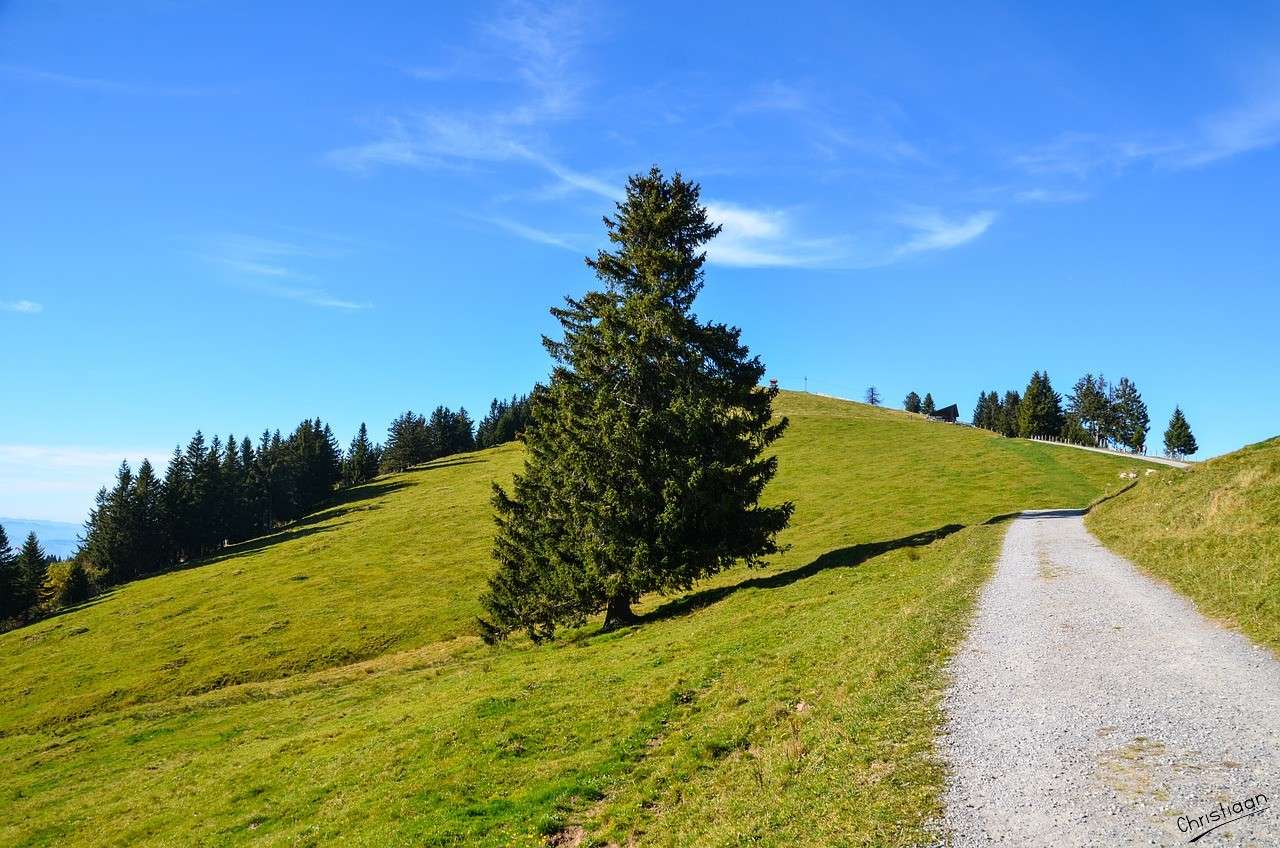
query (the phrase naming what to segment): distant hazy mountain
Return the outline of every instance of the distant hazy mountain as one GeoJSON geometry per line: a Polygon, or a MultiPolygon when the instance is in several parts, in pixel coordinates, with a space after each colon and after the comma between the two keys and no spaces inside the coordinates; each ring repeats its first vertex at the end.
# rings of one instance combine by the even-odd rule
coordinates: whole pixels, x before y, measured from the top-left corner
{"type": "Polygon", "coordinates": [[[30,532],[35,531],[43,549],[48,553],[64,557],[74,553],[78,545],[78,537],[82,530],[81,525],[64,522],[4,517],[0,517],[0,526],[4,527],[11,546],[17,550],[30,532]]]}

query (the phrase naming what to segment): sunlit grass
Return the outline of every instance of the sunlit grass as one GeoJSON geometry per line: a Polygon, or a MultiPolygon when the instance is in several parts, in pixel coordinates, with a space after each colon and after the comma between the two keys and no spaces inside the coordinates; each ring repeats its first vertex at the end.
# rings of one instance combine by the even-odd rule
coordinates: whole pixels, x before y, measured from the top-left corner
{"type": "Polygon", "coordinates": [[[1195,466],[1190,471],[1166,470],[1141,480],[1136,488],[1097,507],[1087,520],[1088,526],[1109,546],[1195,600],[1202,612],[1235,625],[1259,642],[1280,652],[1280,439],[1272,439],[1195,466]]]}
{"type": "Polygon", "coordinates": [[[943,773],[932,755],[941,664],[962,633],[978,590],[994,560],[1004,528],[986,520],[1024,508],[1082,505],[1119,483],[1124,459],[1015,441],[876,408],[787,393],[778,403],[794,424],[780,444],[781,471],[768,496],[798,503],[787,552],[764,571],[733,570],[680,597],[646,599],[642,624],[606,635],[589,626],[554,644],[485,647],[474,634],[478,595],[490,569],[488,483],[509,478],[521,456],[513,445],[373,482],[303,525],[209,563],[131,584],[84,608],[0,637],[0,797],[9,813],[0,824],[2,844],[330,844],[537,844],[565,826],[583,825],[593,839],[663,844],[913,844],[936,808],[943,773]]]}

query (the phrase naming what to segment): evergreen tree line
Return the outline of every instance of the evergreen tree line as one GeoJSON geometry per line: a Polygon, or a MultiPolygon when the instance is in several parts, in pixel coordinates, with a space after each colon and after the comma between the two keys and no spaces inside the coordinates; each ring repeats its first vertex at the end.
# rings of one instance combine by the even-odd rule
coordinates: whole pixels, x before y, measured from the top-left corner
{"type": "MultiPolygon", "coordinates": [[[[57,586],[49,585],[50,571],[64,575],[68,566],[55,557],[47,555],[41,547],[36,532],[30,532],[19,550],[13,550],[4,527],[0,525],[0,630],[37,617],[42,606],[51,605],[56,606],[63,602],[65,593],[57,586]]],[[[87,578],[84,589],[87,597],[87,578]]]]}
{"type": "Polygon", "coordinates": [[[144,576],[215,552],[226,546],[258,536],[312,512],[338,489],[358,485],[382,473],[398,471],[445,456],[516,440],[529,418],[529,395],[492,401],[489,413],[476,428],[464,407],[456,412],[440,405],[428,417],[408,411],[390,423],[385,447],[372,440],[363,422],[344,454],[330,427],[318,418],[301,422],[289,436],[265,430],[256,444],[249,437],[207,440],[198,430],[184,449],[176,446],[162,479],[147,459],[134,470],[127,461],[121,464],[112,487],[99,489],[78,552],[65,563],[43,554],[33,533],[19,552],[14,552],[0,527],[0,621],[22,623],[56,608],[88,599],[99,588],[144,576]]]}
{"type": "Polygon", "coordinates": [[[127,462],[121,463],[113,487],[99,490],[77,558],[85,560],[101,584],[119,583],[215,552],[226,545],[257,536],[308,513],[329,496],[344,477],[344,457],[329,426],[318,419],[302,421],[288,438],[265,430],[255,446],[249,437],[206,440],[198,430],[184,449],[175,448],[162,480],[148,460],[143,460],[135,474],[127,462]]]}
{"type": "Polygon", "coordinates": [[[923,401],[915,391],[910,391],[904,400],[903,407],[905,411],[931,416],[936,412],[936,405],[931,393],[926,392],[923,401]]]}
{"type": "Polygon", "coordinates": [[[428,417],[408,410],[393,421],[388,430],[387,440],[380,457],[380,471],[390,473],[402,471],[410,467],[453,454],[477,449],[473,428],[473,422],[464,407],[455,412],[444,406],[438,406],[428,417]]]}
{"type": "MultiPolygon", "coordinates": [[[[996,390],[980,393],[972,418],[973,425],[1010,437],[1058,438],[1076,444],[1122,449],[1137,453],[1145,452],[1150,419],[1147,407],[1133,381],[1126,377],[1111,385],[1103,375],[1086,374],[1077,381],[1066,398],[1054,390],[1048,372],[1035,371],[1023,393],[1008,389],[1002,397],[996,390]]],[[[1186,457],[1198,449],[1181,410],[1176,408],[1165,438],[1165,453],[1186,457]]]]}
{"type": "Polygon", "coordinates": [[[518,434],[525,430],[530,420],[530,394],[514,396],[509,400],[494,399],[491,403],[489,412],[477,427],[475,440],[477,449],[484,449],[515,440],[518,434]]]}

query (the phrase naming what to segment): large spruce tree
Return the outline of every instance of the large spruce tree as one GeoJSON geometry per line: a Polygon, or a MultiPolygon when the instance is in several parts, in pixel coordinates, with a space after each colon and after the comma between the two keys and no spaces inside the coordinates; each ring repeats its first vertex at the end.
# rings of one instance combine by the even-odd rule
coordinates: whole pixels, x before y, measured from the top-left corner
{"type": "Polygon", "coordinates": [[[549,384],[534,391],[530,422],[525,430],[526,460],[510,494],[495,485],[497,568],[483,602],[489,614],[481,626],[490,641],[522,628],[534,639],[552,638],[558,624],[581,624],[589,614],[606,611],[606,629],[632,621],[631,605],[645,592],[679,590],[740,560],[752,566],[779,549],[775,537],[788,523],[794,505],[761,506],[758,499],[776,470],[776,458],[764,454],[786,427],[787,419],[773,420],[771,404],[777,391],[758,386],[765,367],[741,343],[739,329],[698,320],[691,309],[703,283],[704,245],[719,232],[699,200],[699,186],[676,175],[669,180],[656,168],[630,179],[615,217],[604,219],[613,249],[586,261],[605,286],[551,311],[563,328],[562,340],[543,339],[555,363],[549,384]]]}
{"type": "Polygon", "coordinates": [[[914,391],[910,391],[904,400],[903,407],[906,412],[919,413],[921,408],[921,401],[920,396],[914,391]]]}

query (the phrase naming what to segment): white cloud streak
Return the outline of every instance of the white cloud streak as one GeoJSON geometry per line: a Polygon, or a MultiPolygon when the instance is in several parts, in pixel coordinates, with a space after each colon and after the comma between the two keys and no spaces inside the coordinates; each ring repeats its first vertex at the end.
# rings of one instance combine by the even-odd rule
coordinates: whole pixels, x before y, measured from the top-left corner
{"type": "Polygon", "coordinates": [[[740,267],[778,267],[811,268],[833,264],[841,259],[841,251],[837,240],[797,237],[789,214],[783,210],[769,209],[753,209],[721,201],[707,202],[708,218],[721,226],[721,233],[706,247],[709,261],[722,265],[740,267]]]}
{"type": "Polygon", "coordinates": [[[528,241],[556,247],[578,253],[588,252],[583,245],[587,243],[588,239],[584,237],[555,233],[521,223],[507,218],[497,217],[488,217],[479,219],[528,241]]]}
{"type": "Polygon", "coordinates": [[[341,251],[323,247],[315,247],[239,234],[229,234],[212,239],[210,248],[202,257],[231,271],[239,283],[256,292],[323,308],[349,310],[369,309],[371,305],[332,294],[324,289],[306,282],[314,279],[313,275],[286,263],[341,255],[341,251]]]}
{"type": "Polygon", "coordinates": [[[902,218],[901,223],[916,233],[894,251],[898,257],[925,252],[950,250],[972,241],[983,235],[995,220],[995,213],[991,211],[978,212],[967,216],[947,218],[936,210],[923,210],[902,218]]]}
{"type": "MultiPolygon", "coordinates": [[[[554,5],[518,2],[507,4],[499,14],[479,28],[481,46],[471,52],[489,59],[483,64],[508,68],[503,79],[517,79],[520,96],[515,103],[488,111],[465,113],[425,111],[397,116],[383,122],[381,136],[373,141],[330,151],[324,158],[333,165],[364,172],[384,165],[427,169],[464,166],[472,163],[525,163],[553,177],[561,191],[581,191],[616,200],[623,193],[605,180],[571,168],[537,150],[524,138],[530,130],[546,123],[564,120],[577,112],[587,85],[575,66],[586,35],[586,12],[575,4],[554,5]]],[[[466,62],[459,61],[446,68],[410,69],[409,74],[433,81],[465,73],[466,62]]]]}
{"type": "Polygon", "coordinates": [[[1189,167],[1208,164],[1237,155],[1271,148],[1280,143],[1280,95],[1269,94],[1244,106],[1211,116],[1200,122],[1198,139],[1176,158],[1178,164],[1189,167]]]}
{"type": "Polygon", "coordinates": [[[114,448],[58,445],[8,444],[0,444],[0,514],[78,522],[84,519],[98,489],[110,484],[121,461],[127,459],[136,471],[141,458],[149,458],[161,475],[171,449],[126,447],[114,448]]]}
{"type": "Polygon", "coordinates": [[[1200,167],[1240,155],[1280,147],[1280,94],[1276,94],[1280,81],[1280,72],[1272,70],[1257,76],[1270,83],[1259,87],[1259,92],[1239,105],[1201,118],[1190,127],[1179,132],[1133,138],[1114,137],[1095,133],[1069,133],[1014,157],[1014,164],[1030,173],[1065,175],[1081,179],[1100,173],[1118,174],[1135,165],[1145,164],[1174,169],[1200,167]]]}
{"type": "Polygon", "coordinates": [[[42,312],[44,307],[40,303],[25,299],[20,299],[15,301],[0,302],[0,310],[25,314],[36,314],[42,312]]]}

